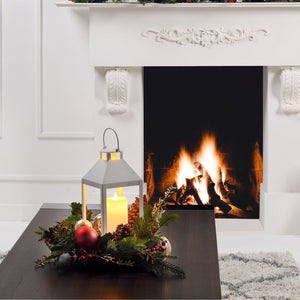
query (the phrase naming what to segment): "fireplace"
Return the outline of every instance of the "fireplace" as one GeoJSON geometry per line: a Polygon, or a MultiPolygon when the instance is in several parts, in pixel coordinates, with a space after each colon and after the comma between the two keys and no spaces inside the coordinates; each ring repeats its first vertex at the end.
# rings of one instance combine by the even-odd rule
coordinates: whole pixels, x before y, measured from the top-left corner
{"type": "MultiPolygon", "coordinates": [[[[99,128],[110,126],[116,128],[124,138],[122,142],[127,153],[133,154],[126,158],[141,177],[144,172],[144,130],[143,126],[144,98],[143,69],[149,67],[248,67],[262,66],[263,70],[261,85],[263,85],[262,110],[262,135],[257,137],[258,144],[253,140],[250,153],[247,157],[251,160],[255,149],[263,158],[263,182],[260,186],[259,209],[259,219],[217,219],[217,227],[225,230],[262,229],[278,233],[299,233],[300,223],[297,216],[300,206],[300,186],[298,181],[300,166],[299,154],[300,144],[296,137],[300,127],[297,104],[298,98],[298,72],[300,61],[299,50],[300,38],[296,33],[300,23],[300,3],[216,3],[150,4],[145,6],[131,3],[118,3],[76,4],[67,1],[57,4],[60,7],[70,7],[78,17],[77,10],[88,9],[89,53],[90,64],[96,69],[95,83],[96,97],[103,109],[99,114],[99,128]],[[107,92],[113,85],[121,94],[127,91],[127,111],[122,114],[109,114],[106,110],[107,92]],[[116,67],[128,72],[127,82],[118,80],[117,76],[108,82],[105,80],[108,72],[116,70],[116,67]],[[292,109],[293,113],[284,110],[287,106],[292,109]]],[[[228,153],[226,141],[219,132],[214,132],[218,153],[228,153]]],[[[188,155],[193,155],[195,149],[188,149],[188,155]]],[[[231,80],[224,80],[227,85],[232,86],[231,80]]]]}
{"type": "Polygon", "coordinates": [[[259,218],[260,185],[263,177],[262,160],[262,114],[263,94],[262,67],[145,67],[144,72],[144,145],[145,149],[144,166],[148,198],[155,202],[169,189],[173,190],[172,196],[168,198],[169,205],[196,205],[200,207],[210,205],[215,207],[217,217],[238,218],[259,218]]]}

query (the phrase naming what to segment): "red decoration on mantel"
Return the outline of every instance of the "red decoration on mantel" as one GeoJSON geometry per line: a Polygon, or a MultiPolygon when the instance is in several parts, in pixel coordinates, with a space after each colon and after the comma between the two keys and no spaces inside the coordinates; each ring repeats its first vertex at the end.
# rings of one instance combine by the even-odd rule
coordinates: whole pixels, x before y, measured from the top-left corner
{"type": "Polygon", "coordinates": [[[227,3],[236,3],[238,1],[236,0],[226,0],[227,3]]]}
{"type": "Polygon", "coordinates": [[[96,246],[98,238],[98,234],[96,230],[88,226],[83,226],[76,231],[75,236],[75,242],[76,248],[80,249],[81,248],[85,250],[89,250],[94,248],[96,246]]]}

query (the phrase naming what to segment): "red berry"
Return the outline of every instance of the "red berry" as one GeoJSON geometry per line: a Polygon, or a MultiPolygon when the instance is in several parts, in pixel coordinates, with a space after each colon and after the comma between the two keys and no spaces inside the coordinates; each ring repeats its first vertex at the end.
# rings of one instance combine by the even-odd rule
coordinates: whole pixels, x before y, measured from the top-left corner
{"type": "Polygon", "coordinates": [[[152,231],[153,235],[154,234],[156,233],[158,229],[156,228],[155,227],[152,231]]]}
{"type": "Polygon", "coordinates": [[[162,242],[162,246],[165,246],[167,244],[164,242],[162,242]]]}

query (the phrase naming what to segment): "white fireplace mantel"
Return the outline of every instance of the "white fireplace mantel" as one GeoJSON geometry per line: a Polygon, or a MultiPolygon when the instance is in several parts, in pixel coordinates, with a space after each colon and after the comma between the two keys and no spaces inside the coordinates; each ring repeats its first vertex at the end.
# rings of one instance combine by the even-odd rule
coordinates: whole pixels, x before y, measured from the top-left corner
{"type": "MultiPolygon", "coordinates": [[[[300,208],[300,192],[299,181],[300,159],[299,161],[300,144],[297,132],[300,130],[300,113],[291,113],[291,106],[284,113],[280,108],[280,99],[285,98],[288,105],[300,102],[299,84],[300,48],[300,3],[211,3],[152,4],[122,3],[76,4],[66,1],[57,4],[59,10],[70,9],[77,17],[85,9],[84,16],[87,20],[89,36],[89,60],[91,65],[96,68],[96,85],[102,100],[104,93],[110,85],[104,78],[108,70],[124,67],[128,72],[128,112],[123,115],[110,115],[105,119],[111,126],[122,127],[127,124],[139,133],[143,131],[142,113],[143,85],[143,66],[264,66],[263,119],[264,127],[263,139],[264,181],[261,187],[260,223],[266,231],[288,234],[299,234],[300,222],[297,213],[300,208]],[[132,114],[132,109],[136,109],[136,115],[132,114]]],[[[228,220],[218,220],[216,225],[226,230],[239,230],[243,227],[255,230],[251,220],[228,220]]],[[[136,149],[143,149],[143,140],[140,136],[136,149]]],[[[111,81],[112,85],[118,86],[119,82],[111,81]]],[[[234,89],[234,82],[229,82],[234,89]]],[[[135,155],[142,155],[139,150],[135,155]]],[[[139,162],[142,168],[144,163],[139,162]]]]}
{"type": "Polygon", "coordinates": [[[55,4],[59,7],[73,7],[104,8],[113,8],[128,7],[147,8],[151,7],[170,8],[168,7],[177,8],[181,8],[185,7],[190,8],[215,8],[219,7],[224,8],[283,8],[300,7],[300,3],[294,2],[260,2],[228,3],[184,3],[170,4],[148,3],[144,5],[136,1],[128,1],[113,3],[114,2],[98,3],[73,3],[67,0],[64,2],[58,2],[55,4]]]}
{"type": "Polygon", "coordinates": [[[77,4],[62,2],[56,6],[77,9],[88,8],[90,21],[90,63],[94,66],[170,66],[174,65],[181,66],[247,65],[288,66],[300,65],[300,37],[297,32],[300,27],[300,3],[206,3],[156,4],[118,3],[77,4]]]}

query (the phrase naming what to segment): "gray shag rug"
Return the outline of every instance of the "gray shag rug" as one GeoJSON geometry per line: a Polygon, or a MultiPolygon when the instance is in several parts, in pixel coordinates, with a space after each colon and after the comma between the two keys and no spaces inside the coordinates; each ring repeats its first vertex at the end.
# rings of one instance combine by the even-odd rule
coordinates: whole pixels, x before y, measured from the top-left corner
{"type": "MultiPolygon", "coordinates": [[[[252,253],[246,254],[240,253],[232,254],[223,254],[219,255],[220,276],[221,281],[222,299],[231,299],[240,300],[244,299],[267,300],[300,300],[300,271],[296,262],[290,253],[260,252],[262,253],[252,253]]],[[[3,260],[8,252],[0,252],[0,264],[3,260]]]]}
{"type": "Polygon", "coordinates": [[[264,252],[252,253],[247,254],[243,253],[229,254],[225,254],[219,255],[220,274],[222,294],[222,299],[242,299],[285,300],[289,299],[300,300],[300,272],[297,263],[289,252],[282,253],[264,252]]]}

